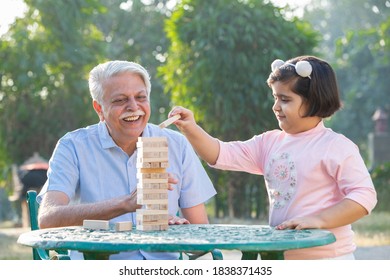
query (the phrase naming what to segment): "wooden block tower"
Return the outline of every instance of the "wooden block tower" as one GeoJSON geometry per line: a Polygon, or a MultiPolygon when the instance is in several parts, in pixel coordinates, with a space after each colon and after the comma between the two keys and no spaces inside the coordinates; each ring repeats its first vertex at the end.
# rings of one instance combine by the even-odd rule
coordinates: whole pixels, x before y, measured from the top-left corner
{"type": "Polygon", "coordinates": [[[144,206],[142,209],[136,209],[136,226],[137,230],[151,231],[152,230],[168,230],[168,173],[165,171],[168,166],[168,142],[166,137],[139,137],[137,144],[137,177],[138,181],[137,188],[137,203],[144,206]]]}

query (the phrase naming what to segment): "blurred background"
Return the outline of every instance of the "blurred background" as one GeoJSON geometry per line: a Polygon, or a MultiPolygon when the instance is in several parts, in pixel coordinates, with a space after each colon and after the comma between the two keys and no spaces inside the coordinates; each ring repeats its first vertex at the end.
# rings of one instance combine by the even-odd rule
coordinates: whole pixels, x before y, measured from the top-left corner
{"type": "MultiPolygon", "coordinates": [[[[312,54],[327,60],[336,70],[344,105],[343,109],[326,121],[326,125],[348,137],[358,145],[372,176],[378,192],[379,202],[374,212],[383,215],[390,212],[390,145],[388,116],[390,108],[390,0],[337,0],[288,1],[254,0],[103,0],[2,0],[0,4],[0,148],[0,224],[11,220],[13,226],[23,226],[23,216],[21,188],[20,173],[27,161],[35,157],[41,163],[47,162],[59,138],[69,131],[98,122],[98,118],[93,109],[87,83],[88,73],[95,65],[108,60],[131,60],[145,66],[152,76],[152,123],[159,123],[165,119],[171,107],[177,104],[189,107],[195,112],[197,121],[213,135],[223,140],[245,140],[266,130],[278,127],[271,109],[273,99],[265,82],[270,72],[270,63],[277,58],[285,60],[299,55],[312,54]]],[[[262,177],[244,173],[213,170],[205,166],[219,193],[207,206],[212,221],[248,221],[267,220],[268,200],[262,177]]],[[[387,240],[390,245],[390,223],[385,221],[387,240]]]]}

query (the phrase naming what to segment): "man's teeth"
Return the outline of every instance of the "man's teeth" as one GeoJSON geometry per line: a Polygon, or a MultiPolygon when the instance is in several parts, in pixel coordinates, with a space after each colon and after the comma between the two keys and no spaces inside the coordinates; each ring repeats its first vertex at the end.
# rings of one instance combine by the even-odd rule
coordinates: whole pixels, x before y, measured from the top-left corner
{"type": "Polygon", "coordinates": [[[139,119],[141,117],[139,116],[131,116],[123,119],[126,121],[135,121],[139,119]]]}

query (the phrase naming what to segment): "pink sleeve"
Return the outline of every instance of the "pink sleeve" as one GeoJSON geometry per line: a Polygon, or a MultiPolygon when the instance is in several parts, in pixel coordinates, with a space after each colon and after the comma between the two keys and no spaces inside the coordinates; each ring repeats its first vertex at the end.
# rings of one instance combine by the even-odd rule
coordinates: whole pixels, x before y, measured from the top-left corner
{"type": "Polygon", "coordinates": [[[254,136],[253,138],[246,141],[238,141],[224,142],[220,141],[220,152],[219,156],[215,165],[210,165],[211,167],[224,170],[239,171],[255,174],[261,175],[263,172],[263,155],[262,148],[263,144],[262,135],[254,136]]]}
{"type": "Polygon", "coordinates": [[[341,192],[345,197],[354,201],[365,207],[368,212],[371,212],[377,202],[376,192],[371,177],[365,164],[360,154],[357,146],[347,138],[342,137],[334,144],[327,155],[330,160],[330,164],[328,166],[331,174],[336,174],[336,180],[341,192]]]}

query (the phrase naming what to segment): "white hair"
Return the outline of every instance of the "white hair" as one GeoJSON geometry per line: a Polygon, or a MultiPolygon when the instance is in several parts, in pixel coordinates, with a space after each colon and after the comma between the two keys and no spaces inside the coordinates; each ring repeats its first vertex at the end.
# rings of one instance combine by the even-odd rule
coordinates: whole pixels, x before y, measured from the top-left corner
{"type": "Polygon", "coordinates": [[[134,62],[126,61],[117,60],[113,61],[109,61],[98,65],[91,70],[89,76],[89,88],[92,99],[97,101],[100,104],[102,104],[104,91],[103,90],[103,83],[108,79],[118,74],[123,73],[131,73],[138,74],[143,80],[145,84],[147,92],[148,98],[149,100],[151,89],[150,76],[144,67],[134,62]]]}

